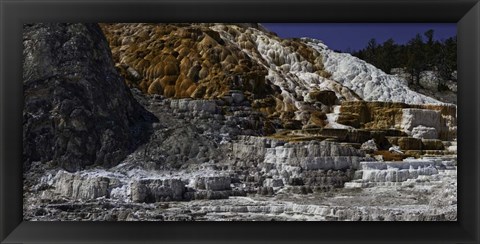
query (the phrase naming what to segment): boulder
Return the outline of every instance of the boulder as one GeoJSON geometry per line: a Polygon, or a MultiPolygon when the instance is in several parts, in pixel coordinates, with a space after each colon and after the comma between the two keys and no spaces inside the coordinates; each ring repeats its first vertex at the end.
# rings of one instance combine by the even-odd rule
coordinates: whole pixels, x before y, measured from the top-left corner
{"type": "Polygon", "coordinates": [[[213,176],[203,177],[203,176],[195,179],[195,188],[202,189],[204,189],[208,191],[217,191],[230,190],[231,178],[228,176],[213,176]]]}
{"type": "Polygon", "coordinates": [[[372,139],[370,140],[369,140],[362,144],[360,149],[361,149],[369,153],[371,153],[378,150],[378,148],[374,140],[372,139]]]}
{"type": "Polygon", "coordinates": [[[134,202],[146,202],[173,201],[178,201],[182,200],[185,192],[185,185],[183,181],[179,179],[141,179],[137,180],[133,180],[130,184],[131,192],[131,200],[134,202]]]}
{"type": "Polygon", "coordinates": [[[67,197],[72,199],[85,200],[92,200],[101,197],[108,197],[109,193],[109,189],[110,179],[106,177],[101,177],[85,175],[82,175],[78,173],[70,173],[60,169],[56,175],[53,180],[54,192],[62,196],[67,197]]]}

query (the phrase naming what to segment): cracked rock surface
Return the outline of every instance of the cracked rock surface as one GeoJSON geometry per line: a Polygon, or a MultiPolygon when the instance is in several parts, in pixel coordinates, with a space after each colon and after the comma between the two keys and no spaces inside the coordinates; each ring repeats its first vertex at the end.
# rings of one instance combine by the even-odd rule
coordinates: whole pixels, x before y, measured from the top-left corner
{"type": "Polygon", "coordinates": [[[108,167],[119,163],[142,139],[141,128],[147,125],[149,113],[138,104],[114,68],[108,44],[99,26],[95,24],[52,24],[42,24],[24,25],[23,40],[24,47],[23,56],[23,81],[25,98],[23,135],[24,161],[26,168],[33,161],[52,162],[70,171],[80,170],[90,165],[102,165],[108,167]]]}
{"type": "Polygon", "coordinates": [[[80,221],[209,221],[232,220],[257,221],[453,221],[457,220],[457,172],[456,107],[412,91],[401,81],[352,56],[333,52],[318,40],[306,39],[283,40],[258,25],[212,24],[65,24],[49,23],[24,25],[23,44],[25,105],[24,110],[24,219],[35,221],[75,220],[80,221]]]}

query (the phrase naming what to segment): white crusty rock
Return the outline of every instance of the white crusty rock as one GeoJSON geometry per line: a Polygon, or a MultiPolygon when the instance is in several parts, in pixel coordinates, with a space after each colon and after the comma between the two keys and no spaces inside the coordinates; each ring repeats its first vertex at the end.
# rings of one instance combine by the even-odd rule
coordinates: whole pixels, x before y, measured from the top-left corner
{"type": "Polygon", "coordinates": [[[421,166],[416,169],[413,168],[407,169],[389,168],[385,170],[363,170],[362,180],[369,182],[403,182],[409,179],[416,179],[420,175],[431,175],[439,173],[435,167],[430,165],[431,166],[421,167],[421,166]]]}
{"type": "Polygon", "coordinates": [[[280,146],[273,148],[267,148],[264,163],[276,165],[279,169],[284,165],[299,166],[304,169],[309,170],[319,170],[317,169],[327,170],[332,169],[337,170],[357,167],[359,162],[365,159],[365,153],[350,146],[339,144],[339,143],[323,141],[312,141],[305,143],[286,144],[285,146],[280,146]]]}
{"type": "Polygon", "coordinates": [[[221,38],[226,44],[238,47],[241,51],[245,53],[254,61],[262,65],[268,72],[265,79],[271,82],[281,90],[281,100],[277,101],[277,106],[284,111],[293,106],[300,111],[311,101],[309,94],[312,90],[327,91],[334,92],[339,101],[355,101],[359,100],[393,102],[402,102],[412,104],[440,104],[440,101],[418,93],[410,89],[406,81],[398,76],[387,74],[370,64],[347,53],[338,53],[331,50],[319,40],[304,38],[298,41],[298,43],[306,44],[311,54],[309,60],[293,47],[291,43],[255,28],[247,28],[243,26],[219,24],[213,24],[208,27],[218,32],[221,38]],[[232,32],[239,32],[241,35],[233,35],[232,32]]]}
{"type": "Polygon", "coordinates": [[[445,164],[439,159],[424,159],[420,160],[412,159],[411,160],[399,161],[384,161],[360,162],[359,171],[356,172],[357,177],[361,175],[361,180],[368,183],[377,182],[403,182],[409,179],[416,179],[420,176],[425,175],[431,175],[438,174],[437,167],[445,164]]]}
{"type": "MultiPolygon", "coordinates": [[[[423,129],[427,135],[433,135],[436,133],[432,131],[441,132],[442,121],[442,117],[439,111],[425,109],[407,108],[402,110],[401,129],[407,133],[407,134],[412,135],[414,130],[418,137],[423,129]],[[428,126],[429,133],[426,131],[428,126]],[[414,129],[419,126],[421,128],[414,129]]],[[[434,138],[424,138],[427,139],[438,139],[438,135],[434,138]]]]}
{"type": "Polygon", "coordinates": [[[403,161],[372,161],[360,162],[359,167],[360,170],[385,170],[391,168],[406,169],[423,167],[440,165],[443,164],[442,160],[438,159],[406,159],[403,161]]]}
{"type": "Polygon", "coordinates": [[[304,38],[305,42],[322,54],[325,68],[331,75],[330,79],[335,81],[352,90],[362,98],[367,101],[400,102],[411,104],[437,104],[441,103],[440,101],[416,92],[409,89],[407,84],[404,79],[394,75],[389,75],[372,65],[362,60],[347,53],[338,53],[331,50],[324,44],[318,40],[308,38],[304,38]]]}
{"type": "Polygon", "coordinates": [[[430,139],[437,139],[438,137],[438,132],[436,128],[432,127],[428,127],[421,125],[414,127],[411,131],[411,136],[415,138],[430,139]]]}
{"type": "Polygon", "coordinates": [[[375,139],[372,139],[367,141],[361,145],[361,149],[367,152],[371,153],[378,150],[378,148],[374,140],[375,139]]]}
{"type": "Polygon", "coordinates": [[[62,196],[68,197],[73,199],[88,200],[95,199],[100,197],[104,197],[108,196],[109,192],[109,187],[110,179],[106,177],[83,175],[79,173],[70,173],[63,170],[59,170],[53,180],[54,191],[62,196]]]}
{"type": "Polygon", "coordinates": [[[388,149],[388,151],[397,153],[402,154],[404,153],[401,151],[399,146],[394,145],[388,149]]]}

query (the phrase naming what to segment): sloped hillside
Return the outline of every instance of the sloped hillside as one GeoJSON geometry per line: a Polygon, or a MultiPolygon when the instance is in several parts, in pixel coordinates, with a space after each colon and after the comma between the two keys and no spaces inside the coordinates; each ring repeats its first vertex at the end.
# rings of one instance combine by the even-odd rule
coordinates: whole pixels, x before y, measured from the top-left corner
{"type": "Polygon", "coordinates": [[[25,91],[24,156],[31,167],[24,172],[24,220],[106,220],[110,221],[183,220],[456,220],[456,107],[414,92],[398,77],[385,74],[371,65],[348,54],[335,53],[316,39],[282,39],[256,24],[104,24],[98,25],[70,24],[37,24],[24,28],[24,83],[25,91]]]}
{"type": "Polygon", "coordinates": [[[272,35],[260,37],[265,41],[273,40],[281,53],[269,51],[267,46],[262,43],[257,34],[264,33],[254,28],[243,27],[238,25],[214,25],[126,24],[104,24],[102,27],[109,41],[117,67],[126,78],[127,84],[132,87],[136,87],[148,94],[157,94],[175,98],[192,98],[211,99],[216,98],[228,100],[245,98],[252,106],[268,115],[278,116],[287,121],[293,118],[293,112],[298,110],[298,101],[303,101],[302,95],[304,84],[288,84],[279,80],[290,68],[288,63],[300,62],[294,65],[294,69],[308,69],[308,72],[325,75],[319,54],[301,42],[282,40],[272,35]]]}
{"type": "Polygon", "coordinates": [[[310,39],[282,39],[256,25],[222,24],[102,24],[101,26],[110,44],[116,66],[130,87],[135,87],[147,94],[158,94],[170,98],[214,99],[230,100],[235,97],[251,104],[253,108],[262,112],[267,116],[280,118],[283,124],[291,124],[297,121],[303,121],[303,125],[323,126],[328,124],[325,114],[331,112],[331,106],[344,101],[357,101],[362,100],[407,103],[411,104],[440,103],[439,101],[413,91],[398,77],[386,74],[373,66],[348,54],[336,53],[328,49],[321,41],[310,39]]]}
{"type": "Polygon", "coordinates": [[[318,40],[310,39],[304,39],[310,46],[320,52],[324,58],[325,69],[332,74],[331,79],[332,79],[351,89],[366,101],[400,102],[410,104],[436,104],[442,102],[411,90],[408,86],[407,81],[394,75],[389,75],[372,65],[362,60],[347,53],[338,53],[331,50],[325,45],[318,40]]]}
{"type": "Polygon", "coordinates": [[[273,90],[285,96],[283,103],[293,102],[298,109],[296,102],[307,102],[308,92],[314,89],[335,91],[338,97],[347,100],[363,99],[369,101],[400,102],[412,104],[439,103],[438,101],[410,90],[403,80],[393,75],[388,75],[364,61],[345,53],[337,53],[331,50],[319,40],[309,39],[282,39],[264,30],[246,25],[212,24],[103,24],[102,27],[109,41],[117,67],[123,70],[129,84],[140,88],[145,92],[163,94],[168,97],[183,98],[187,97],[200,98],[211,98],[224,96],[228,90],[240,89],[246,92],[255,94],[256,98],[261,97],[273,90]]]}

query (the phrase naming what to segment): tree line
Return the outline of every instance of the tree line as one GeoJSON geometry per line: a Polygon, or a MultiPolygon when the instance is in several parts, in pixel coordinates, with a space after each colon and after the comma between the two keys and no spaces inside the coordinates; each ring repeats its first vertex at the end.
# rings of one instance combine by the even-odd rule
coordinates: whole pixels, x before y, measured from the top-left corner
{"type": "Polygon", "coordinates": [[[419,85],[420,75],[422,71],[437,71],[442,80],[456,80],[451,73],[457,70],[457,43],[456,36],[443,40],[434,40],[434,30],[431,29],[422,34],[418,34],[405,44],[398,44],[391,38],[380,44],[377,43],[376,39],[372,38],[364,49],[352,52],[351,54],[372,64],[390,75],[393,68],[403,68],[406,72],[410,74],[410,78],[409,82],[414,85],[419,85]]]}

